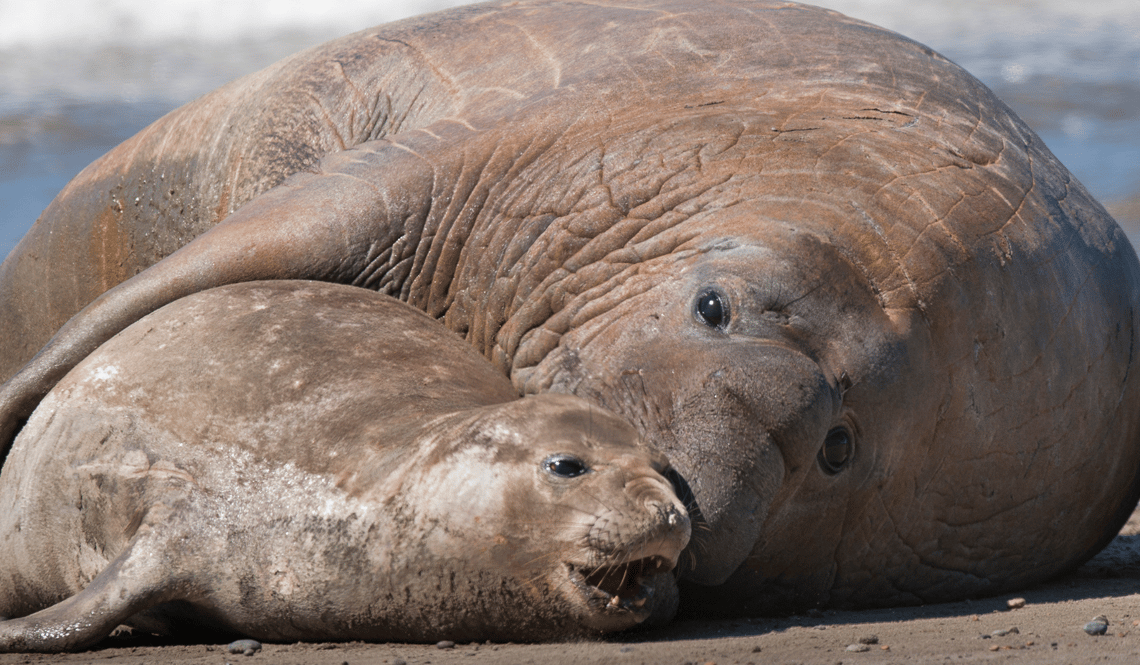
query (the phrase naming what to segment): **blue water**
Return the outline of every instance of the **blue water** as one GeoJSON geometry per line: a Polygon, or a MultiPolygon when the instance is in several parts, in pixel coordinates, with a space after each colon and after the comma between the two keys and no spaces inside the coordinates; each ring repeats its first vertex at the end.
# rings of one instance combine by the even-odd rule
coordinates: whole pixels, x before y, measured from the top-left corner
{"type": "MultiPolygon", "coordinates": [[[[59,190],[84,166],[167,111],[234,78],[303,48],[373,24],[460,3],[444,0],[307,2],[300,0],[165,0],[159,13],[148,0],[118,0],[111,4],[85,0],[7,0],[0,7],[0,256],[5,256],[59,190]]],[[[1057,156],[1117,217],[1136,244],[1140,237],[1140,213],[1135,212],[1140,195],[1140,3],[1136,0],[1100,0],[1084,3],[1056,0],[829,0],[818,3],[901,32],[934,48],[977,75],[1034,127],[1057,156]]]]}
{"type": "MultiPolygon", "coordinates": [[[[1087,186],[1092,182],[1096,187],[1095,193],[1101,201],[1111,202],[1140,194],[1140,142],[1111,142],[1097,138],[1074,137],[1060,132],[1046,131],[1039,134],[1053,153],[1087,186]]],[[[1140,136],[1140,125],[1135,130],[1140,136]]]]}
{"type": "Polygon", "coordinates": [[[30,105],[19,112],[0,118],[0,254],[6,256],[46,206],[76,173],[110,149],[177,105],[172,102],[165,103],[150,101],[129,103],[100,101],[74,103],[45,109],[30,105]]]}

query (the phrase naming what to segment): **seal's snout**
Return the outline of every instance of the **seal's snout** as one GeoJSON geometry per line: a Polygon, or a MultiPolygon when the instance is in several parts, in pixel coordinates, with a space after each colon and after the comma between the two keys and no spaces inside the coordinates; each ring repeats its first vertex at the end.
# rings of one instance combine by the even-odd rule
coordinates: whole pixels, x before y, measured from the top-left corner
{"type": "Polygon", "coordinates": [[[690,517],[667,479],[645,464],[628,464],[610,477],[626,500],[611,503],[598,513],[585,535],[586,553],[579,562],[566,564],[567,577],[589,611],[583,618],[584,624],[601,631],[618,630],[648,619],[652,613],[671,616],[675,610],[676,586],[673,572],[690,538],[690,517]]]}
{"type": "Polygon", "coordinates": [[[689,541],[691,529],[691,521],[685,505],[678,496],[672,483],[664,476],[654,470],[640,469],[628,474],[624,488],[626,495],[630,497],[630,517],[641,515],[630,521],[637,523],[637,541],[642,545],[629,548],[628,555],[632,558],[655,556],[664,558],[672,565],[676,564],[682,551],[689,541]]]}

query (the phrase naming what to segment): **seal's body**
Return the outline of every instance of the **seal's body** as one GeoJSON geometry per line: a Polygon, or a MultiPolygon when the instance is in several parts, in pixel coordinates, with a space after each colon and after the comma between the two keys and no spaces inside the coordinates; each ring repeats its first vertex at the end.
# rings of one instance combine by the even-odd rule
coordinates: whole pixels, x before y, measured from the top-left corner
{"type": "Polygon", "coordinates": [[[570,395],[518,398],[507,380],[449,332],[406,304],[363,289],[322,283],[281,281],[228,286],[183,299],[147,317],[104,345],[57,386],[24,429],[0,477],[0,616],[29,616],[0,623],[0,650],[58,651],[90,645],[122,623],[165,632],[209,625],[267,640],[539,640],[629,628],[655,611],[666,619],[677,606],[672,569],[688,539],[689,519],[664,476],[665,461],[640,448],[632,426],[570,395]]]}
{"type": "Polygon", "coordinates": [[[65,371],[113,334],[170,300],[223,283],[301,278],[365,285],[405,300],[461,335],[523,393],[572,392],[625,417],[672,462],[695,496],[691,608],[704,584],[712,608],[785,611],[798,607],[932,602],[1011,590],[1073,568],[1116,534],[1140,493],[1140,265],[1124,234],[1024,123],[975,78],[918,43],[841,15],[792,3],[739,0],[522,0],[466,6],[365,31],[295,56],[176,110],[92,165],[64,190],[3,266],[0,282],[0,352],[14,373],[54,334],[55,338],[0,389],[0,427],[12,431],[65,371]]]}

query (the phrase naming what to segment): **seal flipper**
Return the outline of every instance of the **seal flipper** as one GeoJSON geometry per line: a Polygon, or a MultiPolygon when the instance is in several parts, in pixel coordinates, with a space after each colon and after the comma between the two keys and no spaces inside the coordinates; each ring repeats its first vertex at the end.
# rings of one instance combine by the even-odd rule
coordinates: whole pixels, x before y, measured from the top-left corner
{"type": "Polygon", "coordinates": [[[171,577],[167,561],[155,553],[153,539],[136,540],[114,560],[80,592],[54,605],[24,617],[0,621],[0,652],[58,652],[82,650],[96,644],[133,615],[170,600],[183,599],[195,589],[190,581],[171,577]]]}
{"type": "Polygon", "coordinates": [[[69,320],[26,365],[0,388],[0,461],[5,456],[23,420],[67,372],[102,343],[143,316],[183,296],[226,284],[267,279],[308,279],[333,282],[370,284],[369,277],[386,269],[396,271],[413,263],[421,240],[444,244],[448,233],[426,226],[443,222],[438,217],[455,211],[433,211],[433,204],[446,209],[450,200],[467,198],[510,167],[516,153],[495,150],[502,145],[493,141],[470,142],[474,130],[449,120],[411,137],[369,142],[324,158],[316,171],[299,173],[247,204],[218,225],[144,271],[106,292],[69,320]],[[456,192],[459,170],[483,174],[456,192]]]}

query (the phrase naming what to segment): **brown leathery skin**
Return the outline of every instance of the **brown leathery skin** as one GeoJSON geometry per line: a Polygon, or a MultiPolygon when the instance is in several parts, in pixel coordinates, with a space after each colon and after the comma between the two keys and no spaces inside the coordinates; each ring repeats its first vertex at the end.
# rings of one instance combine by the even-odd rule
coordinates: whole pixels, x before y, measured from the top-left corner
{"type": "MultiPolygon", "coordinates": [[[[670,459],[694,492],[699,520],[685,575],[696,584],[689,605],[762,611],[828,604],[842,606],[930,602],[1005,591],[1048,578],[1086,559],[1114,534],[1140,494],[1140,395],[1136,375],[1138,263],[1116,223],[1019,119],[977,80],[920,44],[833,13],[785,2],[620,2],[479,4],[366,31],[305,53],[175,112],[92,167],[54,202],[79,227],[102,218],[110,171],[141,198],[137,210],[161,210],[147,190],[157,173],[195,187],[179,219],[123,218],[127,235],[153,238],[162,248],[126,251],[125,275],[167,258],[98,298],[0,392],[5,427],[11,430],[60,376],[104,339],[166,302],[225,282],[298,277],[359,284],[397,296],[443,321],[509,376],[521,392],[575,392],[622,415],[670,459]],[[311,141],[267,156],[248,147],[288,126],[260,121],[314,106],[331,110],[311,141]],[[839,427],[850,433],[854,452],[836,474],[825,473],[816,454],[839,427]],[[408,99],[398,126],[360,122],[385,104],[354,111],[353,100],[408,99]],[[697,297],[715,287],[730,313],[723,325],[709,326],[695,315],[697,297]],[[346,53],[363,80],[385,81],[370,88],[338,74],[346,53]],[[191,217],[207,227],[231,209],[220,223],[182,247],[191,217]],[[300,72],[335,71],[318,84],[300,72]],[[277,183],[287,161],[300,170],[277,183]],[[291,97],[295,81],[313,94],[291,97]]],[[[85,231],[50,234],[60,218],[49,210],[0,275],[0,338],[13,369],[96,292],[83,270],[22,272],[45,256],[86,265],[87,255],[35,243],[87,240],[85,231]],[[42,301],[53,303],[30,324],[9,311],[32,311],[42,301]]]]}
{"type": "Polygon", "coordinates": [[[408,305],[365,289],[319,282],[273,281],[230,285],[185,298],[139,321],[88,357],[46,398],[18,439],[0,478],[0,617],[0,651],[58,651],[85,648],[122,623],[175,634],[208,626],[265,640],[548,640],[626,629],[649,617],[667,621],[677,607],[676,586],[671,570],[689,539],[689,517],[666,477],[666,459],[648,450],[625,420],[571,395],[518,396],[508,380],[454,334],[408,305]],[[568,566],[584,572],[615,565],[606,586],[617,589],[623,574],[654,587],[637,605],[609,604],[580,590],[568,566]],[[559,476],[546,468],[552,455],[571,456],[584,473],[559,476]],[[623,564],[657,556],[661,568],[636,572],[623,564]]]}

